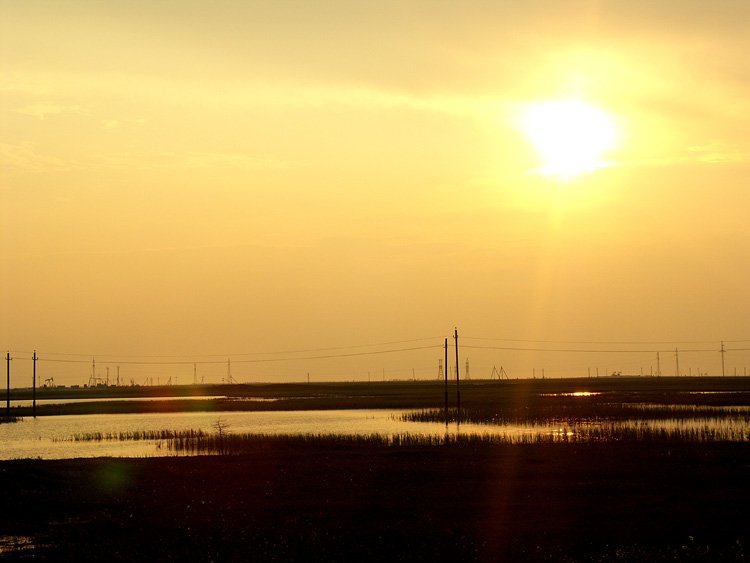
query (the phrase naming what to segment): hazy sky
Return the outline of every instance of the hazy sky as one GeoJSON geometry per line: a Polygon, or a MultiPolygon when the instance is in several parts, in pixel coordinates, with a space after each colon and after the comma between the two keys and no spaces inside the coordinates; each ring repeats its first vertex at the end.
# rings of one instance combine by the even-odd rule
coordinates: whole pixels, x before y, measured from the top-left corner
{"type": "MultiPolygon", "coordinates": [[[[654,350],[661,350],[661,372],[675,374],[674,347],[709,351],[680,353],[681,371],[720,373],[719,341],[727,340],[727,372],[750,365],[750,342],[750,1],[331,1],[0,1],[0,346],[14,357],[13,373],[30,373],[31,350],[44,358],[41,379],[56,374],[61,383],[84,383],[96,355],[100,371],[121,364],[122,379],[177,376],[182,384],[193,380],[193,361],[200,361],[197,374],[215,382],[227,373],[226,358],[232,356],[232,375],[241,381],[366,378],[436,376],[441,344],[457,325],[461,336],[504,340],[462,340],[465,345],[554,349],[620,347],[644,352],[621,355],[465,349],[473,377],[487,377],[495,364],[513,376],[586,374],[589,367],[629,373],[656,368],[654,350]],[[566,177],[541,174],[544,162],[524,127],[524,113],[542,101],[575,100],[608,114],[616,135],[599,168],[566,177]],[[246,362],[290,357],[281,351],[341,348],[302,356],[336,355],[427,346],[425,350],[298,361],[246,362]],[[178,366],[133,364],[146,356],[171,356],[178,366]],[[399,342],[364,348],[342,347],[399,342]]],[[[579,143],[577,126],[566,127],[563,142],[579,143]]]]}

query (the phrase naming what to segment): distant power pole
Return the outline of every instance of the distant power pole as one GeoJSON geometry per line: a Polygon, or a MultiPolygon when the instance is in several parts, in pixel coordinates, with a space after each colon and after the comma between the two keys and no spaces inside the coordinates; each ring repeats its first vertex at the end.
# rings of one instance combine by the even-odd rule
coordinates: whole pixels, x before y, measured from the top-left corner
{"type": "Polygon", "coordinates": [[[7,416],[10,417],[10,364],[11,358],[8,350],[6,355],[7,373],[6,405],[7,416]]]}
{"type": "Polygon", "coordinates": [[[725,376],[725,350],[723,341],[721,341],[721,350],[722,372],[722,376],[725,376]]]}
{"type": "Polygon", "coordinates": [[[467,357],[465,364],[465,380],[470,380],[469,361],[469,360],[467,357]]]}
{"type": "Polygon", "coordinates": [[[676,347],[675,351],[676,365],[676,376],[678,377],[680,376],[679,363],[679,359],[678,350],[676,347]]]}
{"type": "Polygon", "coordinates": [[[448,424],[448,340],[449,339],[445,338],[444,350],[445,360],[445,365],[446,369],[444,370],[445,390],[445,415],[446,427],[448,424]]]}
{"type": "Polygon", "coordinates": [[[455,346],[456,362],[456,370],[457,392],[457,420],[461,421],[460,420],[460,397],[459,374],[459,360],[458,339],[457,328],[455,328],[454,331],[455,346]]]}
{"type": "Polygon", "coordinates": [[[33,416],[36,417],[36,365],[37,357],[36,352],[34,349],[33,358],[33,416]]]}
{"type": "Polygon", "coordinates": [[[656,375],[657,377],[661,377],[660,364],[660,357],[659,352],[656,353],[657,367],[657,371],[656,375]]]}
{"type": "Polygon", "coordinates": [[[442,380],[443,378],[443,360],[441,359],[439,359],[438,372],[437,377],[438,381],[442,380]]]}

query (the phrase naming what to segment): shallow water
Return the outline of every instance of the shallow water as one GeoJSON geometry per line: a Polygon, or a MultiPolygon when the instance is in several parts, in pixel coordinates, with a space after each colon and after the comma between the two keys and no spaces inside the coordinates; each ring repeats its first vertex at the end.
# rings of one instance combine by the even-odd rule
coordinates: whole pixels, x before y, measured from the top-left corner
{"type": "Polygon", "coordinates": [[[307,433],[361,435],[377,433],[388,435],[403,433],[422,434],[446,431],[444,424],[423,424],[399,421],[398,417],[405,411],[383,410],[331,410],[327,411],[220,412],[120,414],[79,415],[28,417],[19,422],[0,425],[0,459],[39,457],[47,459],[106,456],[131,457],[176,455],[165,450],[159,441],[74,441],[74,436],[95,433],[110,433],[170,430],[175,431],[198,430],[214,432],[213,426],[219,418],[226,422],[230,433],[303,434],[307,433]]]}
{"type": "Polygon", "coordinates": [[[376,434],[384,436],[404,435],[442,438],[446,436],[497,436],[511,442],[531,441],[539,437],[564,440],[586,437],[609,439],[618,432],[629,432],[633,435],[644,435],[654,431],[683,436],[690,434],[697,440],[717,439],[744,441],[750,440],[750,424],[746,417],[705,418],[662,420],[647,419],[573,424],[562,422],[493,425],[468,423],[457,424],[406,422],[399,418],[410,410],[356,410],[237,412],[212,412],[78,415],[29,417],[15,423],[0,424],[0,459],[31,458],[56,459],[109,456],[118,457],[145,457],[179,455],[167,449],[163,440],[105,440],[91,441],[75,440],[76,436],[97,433],[119,433],[167,430],[172,431],[200,430],[211,433],[215,431],[214,425],[220,417],[228,426],[228,431],[235,434],[256,433],[273,435],[288,434],[294,435],[315,434],[361,436],[376,434]]]}
{"type": "MultiPolygon", "coordinates": [[[[275,398],[245,397],[209,396],[156,396],[154,397],[125,397],[103,398],[68,398],[46,399],[36,399],[37,406],[103,402],[122,402],[145,401],[174,401],[197,400],[216,400],[220,399],[225,400],[258,402],[271,402],[280,400],[275,398]]],[[[10,402],[10,407],[31,407],[34,401],[30,399],[24,399],[22,400],[14,400],[10,402]]]]}

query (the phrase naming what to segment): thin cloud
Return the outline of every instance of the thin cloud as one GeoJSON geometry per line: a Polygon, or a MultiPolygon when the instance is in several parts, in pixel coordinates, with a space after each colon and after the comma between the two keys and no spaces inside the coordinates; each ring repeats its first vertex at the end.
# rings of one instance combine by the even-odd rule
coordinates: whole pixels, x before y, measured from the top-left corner
{"type": "Polygon", "coordinates": [[[232,167],[255,170],[266,170],[281,169],[289,167],[289,162],[269,156],[258,156],[245,153],[193,152],[176,153],[171,152],[149,154],[117,153],[100,156],[101,161],[110,166],[143,169],[172,168],[195,168],[232,167]]]}
{"type": "Polygon", "coordinates": [[[148,120],[144,118],[137,118],[133,119],[101,119],[101,128],[107,131],[118,132],[124,128],[133,128],[145,126],[148,122],[148,120]]]}
{"type": "Polygon", "coordinates": [[[24,107],[24,108],[16,110],[19,113],[32,116],[42,120],[49,116],[67,114],[81,114],[86,113],[82,106],[78,105],[41,104],[32,104],[24,107]]]}
{"type": "Polygon", "coordinates": [[[701,162],[712,163],[722,163],[745,162],[750,161],[750,150],[747,149],[743,150],[740,147],[731,145],[720,141],[713,141],[708,144],[688,147],[685,151],[691,154],[691,159],[696,159],[701,162]]]}
{"type": "Polygon", "coordinates": [[[36,153],[33,142],[23,142],[19,144],[14,144],[0,143],[0,163],[2,163],[2,169],[4,174],[21,171],[37,171],[50,168],[59,169],[65,169],[70,167],[70,163],[62,159],[47,155],[43,155],[36,153]]]}

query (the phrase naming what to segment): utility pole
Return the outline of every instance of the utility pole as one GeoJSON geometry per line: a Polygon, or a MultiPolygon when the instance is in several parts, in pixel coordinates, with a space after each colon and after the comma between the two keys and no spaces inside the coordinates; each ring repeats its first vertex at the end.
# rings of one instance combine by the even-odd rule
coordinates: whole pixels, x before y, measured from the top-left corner
{"type": "Polygon", "coordinates": [[[660,364],[660,357],[659,352],[656,353],[657,367],[657,371],[656,375],[657,377],[661,377],[660,364]]]}
{"type": "Polygon", "coordinates": [[[722,376],[725,376],[725,352],[724,343],[725,342],[721,341],[721,350],[722,370],[722,376]]]}
{"type": "Polygon", "coordinates": [[[678,377],[680,376],[679,363],[678,349],[676,347],[675,351],[676,365],[676,376],[678,377]]]}
{"type": "Polygon", "coordinates": [[[445,365],[446,369],[444,370],[445,388],[445,415],[446,427],[448,424],[448,338],[445,338],[444,349],[445,361],[445,365]]]}
{"type": "Polygon", "coordinates": [[[455,347],[456,361],[456,370],[457,392],[457,419],[460,423],[460,396],[459,373],[459,362],[458,339],[457,328],[454,328],[455,347]]]}
{"type": "Polygon", "coordinates": [[[6,401],[6,412],[8,417],[10,417],[10,364],[11,358],[8,350],[6,355],[7,371],[7,378],[6,401]]]}
{"type": "Polygon", "coordinates": [[[33,358],[33,416],[36,417],[36,365],[37,357],[36,352],[34,349],[33,358]]]}

